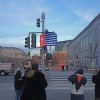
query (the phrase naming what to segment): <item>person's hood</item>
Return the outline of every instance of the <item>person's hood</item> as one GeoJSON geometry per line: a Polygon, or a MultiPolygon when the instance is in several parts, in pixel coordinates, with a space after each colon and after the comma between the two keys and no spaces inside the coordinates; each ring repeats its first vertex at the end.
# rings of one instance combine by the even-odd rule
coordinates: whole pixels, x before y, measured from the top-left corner
{"type": "Polygon", "coordinates": [[[35,71],[31,69],[26,73],[26,77],[30,78],[34,75],[35,71]]]}
{"type": "Polygon", "coordinates": [[[19,67],[15,70],[15,74],[18,72],[16,71],[21,71],[21,67],[19,67]]]}

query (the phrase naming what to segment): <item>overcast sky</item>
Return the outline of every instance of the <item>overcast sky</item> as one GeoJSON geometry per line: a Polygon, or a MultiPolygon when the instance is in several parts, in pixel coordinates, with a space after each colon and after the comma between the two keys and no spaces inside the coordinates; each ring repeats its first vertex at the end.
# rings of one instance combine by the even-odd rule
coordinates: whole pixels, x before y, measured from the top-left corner
{"type": "MultiPolygon", "coordinates": [[[[29,32],[41,32],[42,28],[43,27],[38,28],[37,26],[36,28],[36,19],[41,17],[42,12],[46,13],[45,14],[45,29],[47,29],[50,31],[55,31],[56,34],[57,32],[57,39],[58,41],[62,41],[72,39],[76,37],[94,18],[100,13],[100,0],[0,0],[0,46],[4,46],[17,47],[23,50],[27,50],[24,47],[25,37],[27,37],[29,32]]],[[[39,46],[39,39],[40,34],[37,34],[37,46],[39,46]]]]}

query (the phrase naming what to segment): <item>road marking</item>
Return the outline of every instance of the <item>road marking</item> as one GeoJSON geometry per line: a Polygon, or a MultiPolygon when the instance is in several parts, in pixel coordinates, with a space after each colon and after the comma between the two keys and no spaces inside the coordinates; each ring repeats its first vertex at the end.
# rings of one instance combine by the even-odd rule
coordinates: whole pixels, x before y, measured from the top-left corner
{"type": "MultiPolygon", "coordinates": [[[[73,84],[69,83],[68,84],[62,83],[58,83],[60,84],[52,84],[50,85],[59,86],[71,86],[73,84]]],[[[84,86],[95,86],[95,84],[87,84],[84,86]]]]}
{"type": "MultiPolygon", "coordinates": [[[[68,77],[64,76],[51,76],[50,79],[50,84],[47,89],[71,89],[71,85],[73,85],[68,81],[68,77]]],[[[85,90],[94,90],[95,84],[92,83],[92,77],[88,76],[86,77],[87,81],[86,85],[84,87],[85,90]]]]}
{"type": "MultiPolygon", "coordinates": [[[[59,90],[60,89],[71,90],[71,88],[69,87],[47,87],[46,90],[59,90]]],[[[88,87],[84,88],[84,90],[95,90],[95,88],[93,87],[88,87]]]]}
{"type": "MultiPolygon", "coordinates": [[[[65,76],[61,77],[55,76],[51,76],[50,79],[52,81],[61,81],[59,80],[64,81],[68,81],[68,77],[65,76]]],[[[92,81],[92,78],[90,77],[86,77],[87,81],[92,81]]]]}

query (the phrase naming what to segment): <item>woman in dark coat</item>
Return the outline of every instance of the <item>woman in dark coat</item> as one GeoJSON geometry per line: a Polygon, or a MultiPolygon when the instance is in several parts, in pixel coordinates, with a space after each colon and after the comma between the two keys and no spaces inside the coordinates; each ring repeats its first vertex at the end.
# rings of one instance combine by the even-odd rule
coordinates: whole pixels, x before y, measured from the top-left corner
{"type": "Polygon", "coordinates": [[[21,96],[20,100],[46,100],[46,93],[45,89],[47,86],[47,82],[45,77],[44,74],[38,71],[38,64],[34,64],[36,63],[32,64],[32,70],[30,67],[30,71],[29,69],[26,74],[24,75],[26,75],[25,78],[25,85],[21,96]]]}
{"type": "Polygon", "coordinates": [[[92,77],[92,81],[95,85],[95,100],[100,100],[100,69],[98,70],[96,69],[93,76],[92,77]]]}

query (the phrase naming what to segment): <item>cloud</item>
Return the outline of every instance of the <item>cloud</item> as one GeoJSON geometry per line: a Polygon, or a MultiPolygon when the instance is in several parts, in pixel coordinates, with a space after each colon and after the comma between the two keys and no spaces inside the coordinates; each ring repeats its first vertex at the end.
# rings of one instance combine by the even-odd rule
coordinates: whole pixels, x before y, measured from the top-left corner
{"type": "Polygon", "coordinates": [[[18,38],[26,38],[24,37],[28,36],[23,33],[18,34],[17,32],[13,32],[9,33],[8,31],[8,33],[0,31],[0,37],[1,39],[5,38],[3,39],[7,38],[11,39],[10,38],[12,39],[17,37],[18,38]]]}
{"type": "Polygon", "coordinates": [[[51,27],[49,26],[50,31],[55,31],[55,34],[56,32],[58,36],[58,40],[59,40],[63,39],[61,40],[65,39],[63,40],[72,39],[84,29],[85,26],[86,28],[87,23],[83,20],[79,20],[77,21],[73,21],[73,23],[68,21],[67,23],[67,20],[65,24],[62,20],[62,24],[61,22],[57,24],[61,24],[56,26],[55,24],[54,27],[51,27]],[[62,38],[61,39],[61,37],[62,37],[62,38]]]}
{"type": "Polygon", "coordinates": [[[69,35],[67,35],[68,40],[73,39],[73,37],[69,35]]]}
{"type": "Polygon", "coordinates": [[[77,15],[77,16],[81,17],[90,22],[94,17],[94,15],[95,15],[93,11],[89,9],[84,11],[85,10],[77,9],[75,10],[74,10],[77,15]]]}
{"type": "Polygon", "coordinates": [[[67,1],[65,0],[65,3],[63,3],[67,5],[65,6],[69,9],[70,13],[74,13],[81,18],[82,18],[87,21],[90,22],[99,12],[100,14],[100,0],[96,0],[92,2],[90,1],[92,0],[80,0],[76,1],[78,0],[73,0],[73,4],[72,1],[68,0],[67,1]]]}
{"type": "Polygon", "coordinates": [[[33,26],[33,24],[34,22],[30,20],[24,19],[21,21],[24,26],[33,26]]]}
{"type": "MultiPolygon", "coordinates": [[[[2,23],[2,25],[0,27],[0,41],[6,45],[12,45],[22,47],[24,46],[24,38],[27,36],[29,31],[40,31],[42,30],[41,27],[39,28],[36,27],[36,19],[41,17],[42,12],[46,13],[45,14],[45,28],[49,30],[50,31],[54,31],[57,33],[59,42],[61,40],[63,40],[72,39],[83,30],[86,26],[95,16],[98,11],[97,7],[93,7],[89,5],[89,7],[86,7],[83,2],[83,1],[87,2],[85,0],[78,0],[76,3],[76,0],[73,0],[73,2],[69,0],[60,0],[59,2],[55,1],[43,0],[0,0],[0,23],[2,23]],[[82,3],[80,2],[82,1],[82,3]],[[26,36],[25,35],[26,33],[26,36]]],[[[39,46],[39,38],[37,41],[37,46],[39,46]]],[[[99,5],[99,3],[97,4],[99,5]]],[[[91,2],[90,3],[91,5],[91,2]]]]}

